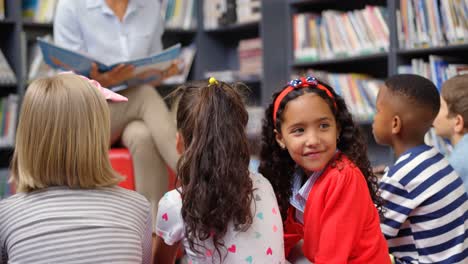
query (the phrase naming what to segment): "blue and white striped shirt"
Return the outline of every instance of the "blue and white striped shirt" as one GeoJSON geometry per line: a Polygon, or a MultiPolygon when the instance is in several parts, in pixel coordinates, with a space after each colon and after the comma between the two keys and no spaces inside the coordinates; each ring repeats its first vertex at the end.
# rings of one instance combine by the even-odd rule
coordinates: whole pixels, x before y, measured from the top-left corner
{"type": "Polygon", "coordinates": [[[319,177],[322,174],[323,170],[318,171],[311,174],[306,182],[301,186],[304,173],[299,168],[294,175],[292,193],[290,200],[290,204],[297,209],[295,214],[296,220],[303,224],[304,223],[303,218],[304,211],[308,196],[315,182],[319,177]]]}
{"type": "Polygon", "coordinates": [[[381,196],[385,201],[385,218],[381,225],[382,230],[387,240],[390,253],[394,255],[397,263],[466,263],[468,258],[467,241],[467,231],[468,227],[467,218],[468,203],[467,196],[462,180],[449,164],[447,160],[434,148],[425,145],[421,145],[406,151],[386,173],[380,183],[381,196]]]}

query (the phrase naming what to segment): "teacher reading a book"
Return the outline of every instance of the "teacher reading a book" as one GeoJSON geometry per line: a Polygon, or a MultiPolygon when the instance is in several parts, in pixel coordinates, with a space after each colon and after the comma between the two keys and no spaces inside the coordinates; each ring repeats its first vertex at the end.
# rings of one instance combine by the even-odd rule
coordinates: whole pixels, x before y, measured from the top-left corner
{"type": "MultiPolygon", "coordinates": [[[[164,28],[160,10],[160,1],[156,0],[58,0],[54,22],[54,38],[57,45],[76,51],[84,52],[98,61],[109,64],[146,57],[152,54],[162,51],[162,43],[161,39],[164,28]]],[[[153,86],[147,84],[136,87],[130,87],[120,92],[128,98],[128,102],[121,104],[109,104],[111,115],[111,144],[121,139],[123,145],[130,150],[134,165],[136,191],[144,195],[152,204],[153,222],[156,215],[158,202],[162,195],[167,191],[168,183],[168,175],[166,164],[175,169],[178,158],[175,145],[176,125],[165,103],[153,86]]],[[[123,83],[133,75],[134,66],[126,65],[120,65],[107,72],[100,72],[94,64],[89,77],[100,82],[103,87],[110,87],[123,83]]],[[[159,80],[151,85],[159,84],[165,76],[161,76],[159,80]]]]}

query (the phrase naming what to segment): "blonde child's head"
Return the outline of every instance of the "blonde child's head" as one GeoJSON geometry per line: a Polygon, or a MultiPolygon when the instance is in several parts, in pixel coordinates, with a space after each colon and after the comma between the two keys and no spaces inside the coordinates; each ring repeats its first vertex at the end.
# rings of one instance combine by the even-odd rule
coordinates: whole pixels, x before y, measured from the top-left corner
{"type": "Polygon", "coordinates": [[[441,108],[433,124],[438,135],[449,139],[454,143],[468,131],[468,75],[459,75],[447,80],[442,87],[440,101],[441,99],[441,108]]]}
{"type": "Polygon", "coordinates": [[[112,169],[108,157],[108,153],[110,138],[110,114],[106,100],[97,87],[83,77],[73,74],[60,74],[53,77],[36,80],[30,84],[25,95],[21,110],[17,132],[15,149],[12,162],[12,179],[16,185],[17,191],[26,192],[53,186],[66,186],[72,188],[91,188],[114,185],[120,181],[120,177],[112,169]]]}

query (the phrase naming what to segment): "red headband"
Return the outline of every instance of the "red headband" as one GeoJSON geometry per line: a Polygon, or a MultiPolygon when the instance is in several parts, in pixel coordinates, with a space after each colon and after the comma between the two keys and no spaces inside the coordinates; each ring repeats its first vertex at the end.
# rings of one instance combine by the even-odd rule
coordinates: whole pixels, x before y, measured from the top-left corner
{"type": "Polygon", "coordinates": [[[323,91],[333,100],[335,109],[336,109],[336,102],[334,101],[334,97],[330,90],[329,90],[323,85],[318,83],[317,79],[313,77],[301,77],[300,79],[296,79],[289,82],[287,87],[278,95],[274,103],[273,116],[273,120],[275,125],[276,123],[276,115],[280,104],[284,97],[292,91],[296,89],[305,88],[315,88],[319,89],[323,91]]]}

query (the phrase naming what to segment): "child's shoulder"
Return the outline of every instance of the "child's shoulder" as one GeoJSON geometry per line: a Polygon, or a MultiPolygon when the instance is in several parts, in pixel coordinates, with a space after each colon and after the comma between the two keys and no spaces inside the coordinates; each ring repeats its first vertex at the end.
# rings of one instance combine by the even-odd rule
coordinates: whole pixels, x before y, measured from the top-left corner
{"type": "Polygon", "coordinates": [[[439,152],[436,148],[424,145],[412,149],[401,155],[397,160],[394,165],[390,167],[388,171],[381,181],[389,183],[393,185],[397,184],[401,188],[405,189],[406,191],[411,192],[416,189],[423,190],[432,186],[434,192],[442,188],[447,184],[435,184],[439,182],[451,182],[459,177],[454,171],[447,158],[439,152]]]}
{"type": "Polygon", "coordinates": [[[135,201],[135,202],[149,204],[148,200],[142,195],[139,193],[135,191],[120,187],[121,186],[111,186],[109,187],[97,188],[96,187],[95,192],[106,191],[111,195],[115,195],[122,196],[135,201]]]}
{"type": "Polygon", "coordinates": [[[327,174],[335,174],[344,176],[349,174],[356,173],[361,173],[358,167],[343,153],[338,153],[334,160],[332,160],[326,171],[327,174]]]}
{"type": "Polygon", "coordinates": [[[448,159],[435,148],[427,145],[422,145],[411,149],[402,154],[397,160],[389,169],[387,173],[389,177],[392,177],[396,180],[400,181],[404,185],[416,177],[420,177],[428,173],[433,174],[438,171],[440,175],[452,173],[453,170],[449,163],[448,159]]]}
{"type": "Polygon", "coordinates": [[[256,189],[266,189],[271,190],[273,189],[269,180],[265,178],[262,174],[258,173],[250,172],[250,177],[252,181],[253,188],[256,189]]]}
{"type": "Polygon", "coordinates": [[[177,205],[182,205],[182,197],[180,191],[180,189],[173,189],[173,190],[166,192],[160,200],[159,204],[170,204],[174,206],[177,205]]]}
{"type": "Polygon", "coordinates": [[[329,165],[325,170],[322,175],[326,177],[321,177],[322,181],[326,181],[332,184],[339,185],[357,184],[359,185],[366,184],[365,178],[358,166],[343,153],[338,153],[334,160],[331,161],[329,165]]]}
{"type": "Polygon", "coordinates": [[[251,171],[250,175],[252,182],[253,190],[253,194],[256,202],[262,200],[258,197],[263,197],[268,199],[264,199],[264,202],[268,203],[274,201],[276,202],[276,198],[275,193],[271,184],[268,179],[265,178],[262,174],[258,173],[252,173],[251,171]]]}
{"type": "Polygon", "coordinates": [[[8,211],[7,209],[14,209],[20,207],[23,202],[25,194],[26,193],[17,193],[7,198],[1,199],[0,202],[0,220],[2,215],[6,215],[4,213],[8,211]]]}

